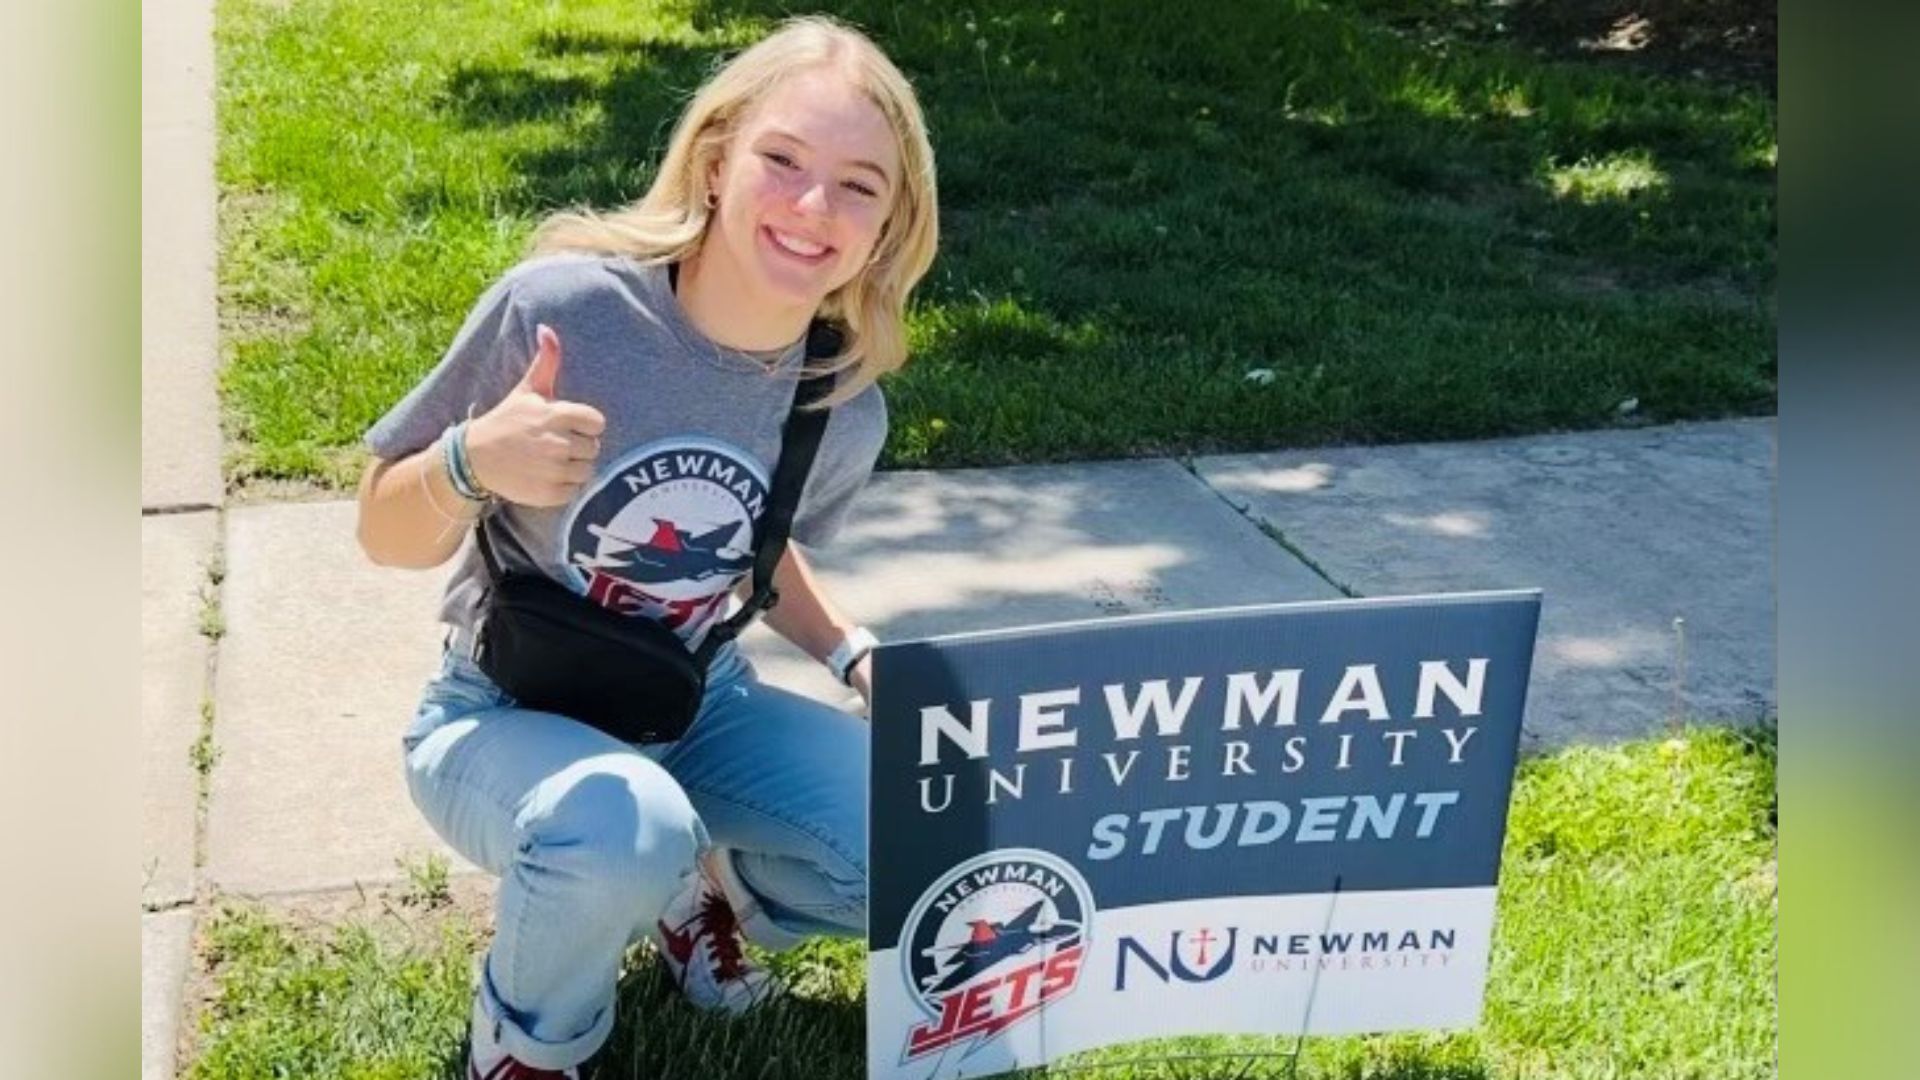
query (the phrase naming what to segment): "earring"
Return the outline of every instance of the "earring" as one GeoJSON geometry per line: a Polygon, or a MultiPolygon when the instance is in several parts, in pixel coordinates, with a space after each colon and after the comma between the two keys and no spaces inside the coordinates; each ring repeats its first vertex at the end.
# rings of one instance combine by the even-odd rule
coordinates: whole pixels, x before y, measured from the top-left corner
{"type": "Polygon", "coordinates": [[[705,207],[710,211],[716,208],[718,201],[717,194],[711,190],[705,194],[704,203],[705,207]]]}

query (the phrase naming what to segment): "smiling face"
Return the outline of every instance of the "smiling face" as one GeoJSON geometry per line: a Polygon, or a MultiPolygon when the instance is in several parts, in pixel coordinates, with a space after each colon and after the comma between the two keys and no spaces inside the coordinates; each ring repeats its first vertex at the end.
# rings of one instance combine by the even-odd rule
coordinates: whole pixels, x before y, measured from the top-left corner
{"type": "Polygon", "coordinates": [[[719,199],[701,253],[702,264],[727,275],[741,299],[778,308],[803,307],[811,314],[825,297],[854,278],[867,265],[895,199],[901,168],[896,138],[883,112],[841,73],[825,69],[801,73],[783,81],[747,116],[710,182],[719,199]]]}

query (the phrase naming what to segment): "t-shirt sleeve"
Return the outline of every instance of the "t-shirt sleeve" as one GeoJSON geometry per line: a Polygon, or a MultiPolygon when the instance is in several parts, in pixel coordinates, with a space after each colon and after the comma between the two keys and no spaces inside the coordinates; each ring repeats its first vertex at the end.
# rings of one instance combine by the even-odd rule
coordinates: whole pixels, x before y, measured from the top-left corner
{"type": "Polygon", "coordinates": [[[815,474],[811,475],[796,509],[791,535],[794,540],[809,549],[829,545],[849,519],[855,499],[870,477],[885,442],[888,422],[884,400],[878,386],[874,386],[839,408],[830,422],[828,436],[833,436],[832,424],[845,422],[850,430],[846,434],[847,452],[817,458],[815,474]]]}
{"type": "Polygon", "coordinates": [[[433,443],[450,424],[490,410],[519,382],[534,352],[534,331],[517,300],[512,279],[504,277],[483,293],[436,367],[366,432],[363,442],[373,454],[388,461],[406,457],[433,443]]]}

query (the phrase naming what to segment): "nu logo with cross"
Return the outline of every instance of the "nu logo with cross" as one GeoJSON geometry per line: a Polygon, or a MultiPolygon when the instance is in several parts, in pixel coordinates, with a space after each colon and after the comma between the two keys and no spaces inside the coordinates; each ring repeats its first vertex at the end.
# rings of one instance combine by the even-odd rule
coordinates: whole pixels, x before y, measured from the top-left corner
{"type": "Polygon", "coordinates": [[[1122,935],[1120,939],[1114,990],[1125,990],[1127,983],[1130,959],[1145,965],[1148,972],[1164,984],[1174,978],[1187,983],[1209,982],[1226,973],[1232,966],[1237,946],[1238,927],[1226,927],[1225,948],[1208,964],[1209,948],[1222,940],[1210,928],[1203,928],[1191,933],[1188,941],[1197,948],[1193,965],[1189,966],[1182,954],[1182,936],[1189,932],[1181,930],[1169,931],[1165,952],[1159,955],[1134,937],[1122,935]]]}

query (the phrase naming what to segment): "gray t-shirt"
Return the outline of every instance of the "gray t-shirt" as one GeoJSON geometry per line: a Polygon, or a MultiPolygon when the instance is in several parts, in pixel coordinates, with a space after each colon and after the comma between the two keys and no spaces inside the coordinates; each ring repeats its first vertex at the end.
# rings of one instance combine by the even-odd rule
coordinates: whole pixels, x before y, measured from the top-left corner
{"type": "MultiPolygon", "coordinates": [[[[595,474],[567,506],[541,509],[495,502],[485,525],[495,551],[509,569],[533,566],[608,607],[661,620],[693,647],[716,617],[726,615],[730,590],[751,572],[753,547],[804,354],[804,339],[773,353],[738,352],[715,344],[690,322],[674,294],[665,265],[645,266],[625,257],[565,254],[532,259],[511,269],[483,294],[437,367],[367,432],[364,444],[381,459],[402,459],[433,443],[451,423],[490,410],[521,380],[536,350],[536,327],[543,323],[557,331],[563,349],[555,396],[599,408],[607,422],[595,474]]],[[[824,544],[838,531],[884,444],[888,416],[877,385],[834,408],[797,509],[791,538],[806,547],[824,544]]],[[[443,621],[472,632],[486,570],[469,536],[441,604],[443,621]]]]}

